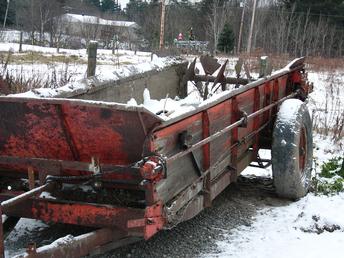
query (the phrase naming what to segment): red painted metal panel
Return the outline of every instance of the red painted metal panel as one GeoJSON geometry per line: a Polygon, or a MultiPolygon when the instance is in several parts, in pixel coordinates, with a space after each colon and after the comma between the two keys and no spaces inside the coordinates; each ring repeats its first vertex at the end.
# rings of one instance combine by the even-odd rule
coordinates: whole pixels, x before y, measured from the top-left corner
{"type": "MultiPolygon", "coordinates": [[[[59,101],[46,99],[42,100],[28,99],[24,101],[18,101],[14,98],[0,99],[1,106],[0,113],[0,155],[33,158],[41,158],[63,160],[76,160],[90,162],[92,157],[97,157],[101,163],[110,164],[127,164],[139,160],[141,157],[146,136],[137,112],[132,111],[81,103],[76,104],[70,101],[59,101]]],[[[142,114],[145,128],[149,131],[161,121],[146,113],[142,114]]],[[[14,170],[19,168],[12,166],[14,170]]]]}

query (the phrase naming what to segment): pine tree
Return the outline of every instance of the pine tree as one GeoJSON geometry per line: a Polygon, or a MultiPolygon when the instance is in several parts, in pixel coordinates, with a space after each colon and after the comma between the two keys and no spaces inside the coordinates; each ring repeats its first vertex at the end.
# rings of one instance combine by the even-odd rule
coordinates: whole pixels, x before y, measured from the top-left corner
{"type": "Polygon", "coordinates": [[[231,52],[234,48],[234,35],[232,30],[229,24],[227,23],[226,23],[219,37],[219,39],[217,48],[221,51],[227,53],[231,52]]]}
{"type": "Polygon", "coordinates": [[[100,1],[98,0],[87,0],[87,2],[94,6],[98,8],[100,8],[100,1]]]}
{"type": "Polygon", "coordinates": [[[102,2],[100,8],[102,12],[114,12],[114,1],[110,0],[102,0],[102,2]]]}

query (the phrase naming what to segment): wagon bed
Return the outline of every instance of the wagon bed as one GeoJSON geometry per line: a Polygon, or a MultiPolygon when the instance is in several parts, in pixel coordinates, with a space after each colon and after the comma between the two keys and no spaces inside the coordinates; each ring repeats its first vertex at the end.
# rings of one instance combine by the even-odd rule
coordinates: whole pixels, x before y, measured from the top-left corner
{"type": "MultiPolygon", "coordinates": [[[[139,239],[148,239],[161,230],[193,217],[206,207],[210,207],[213,199],[225,189],[253,161],[261,162],[258,153],[259,148],[271,148],[272,129],[279,105],[288,98],[305,98],[311,87],[307,82],[304,70],[304,59],[297,59],[280,71],[247,84],[220,97],[208,101],[194,110],[168,120],[164,120],[144,107],[92,100],[53,98],[0,97],[0,140],[1,212],[11,218],[33,218],[48,222],[72,224],[93,227],[95,231],[62,244],[43,248],[30,247],[24,256],[43,257],[62,254],[66,257],[77,257],[106,250],[139,239]],[[46,197],[45,191],[52,197],[46,197]]],[[[180,81],[195,80],[185,71],[180,81]]],[[[4,253],[2,229],[0,235],[0,252],[4,253]]],[[[229,79],[218,77],[220,83],[226,84],[229,79]]]]}

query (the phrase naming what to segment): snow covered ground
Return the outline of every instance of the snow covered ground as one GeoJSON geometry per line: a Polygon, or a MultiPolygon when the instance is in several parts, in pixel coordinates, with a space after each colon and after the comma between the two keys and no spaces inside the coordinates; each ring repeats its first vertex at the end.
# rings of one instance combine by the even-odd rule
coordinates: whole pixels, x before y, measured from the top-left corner
{"type": "MultiPolygon", "coordinates": [[[[56,48],[52,48],[28,45],[23,45],[23,52],[18,54],[19,44],[13,43],[0,43],[0,52],[7,53],[10,51],[13,52],[14,57],[9,60],[21,60],[10,62],[7,67],[8,73],[17,77],[22,75],[24,78],[39,77],[43,81],[47,81],[56,75],[59,79],[66,75],[70,77],[69,82],[72,84],[86,77],[87,65],[87,49],[76,50],[66,49],[60,49],[59,53],[56,52],[56,48]],[[38,61],[43,57],[45,61],[44,64],[38,61]],[[31,53],[36,53],[43,56],[38,57],[31,53]],[[25,56],[24,61],[19,58],[25,56]],[[32,54],[32,61],[30,59],[32,54]],[[57,59],[59,61],[53,61],[57,59]]],[[[119,50],[113,55],[111,50],[99,49],[97,53],[97,63],[96,76],[99,81],[114,80],[154,69],[158,70],[176,61],[172,58],[159,58],[155,55],[147,52],[136,52],[124,50],[119,50]]]]}
{"type": "MultiPolygon", "coordinates": [[[[344,240],[344,193],[331,196],[310,194],[298,201],[284,206],[273,207],[269,206],[261,208],[253,218],[253,224],[249,226],[240,226],[234,230],[223,231],[224,240],[218,241],[217,245],[220,250],[215,253],[205,253],[201,257],[228,257],[259,258],[268,257],[319,258],[328,257],[339,258],[344,256],[343,248],[344,240]]],[[[332,128],[336,122],[335,118],[344,114],[344,88],[342,84],[344,80],[344,70],[321,72],[309,72],[309,80],[314,83],[314,92],[310,94],[308,107],[321,128],[327,127],[332,128]]],[[[344,157],[343,138],[337,141],[333,141],[331,133],[328,137],[314,131],[314,157],[319,165],[334,157],[344,157]]],[[[244,171],[242,175],[256,175],[266,177],[272,177],[271,167],[264,169],[259,169],[250,167],[244,171]]],[[[260,150],[261,158],[267,158],[271,156],[269,151],[260,150]]],[[[316,165],[313,174],[320,172],[320,167],[316,165]]]]}
{"type": "MultiPolygon", "coordinates": [[[[200,257],[245,257],[250,258],[255,257],[259,258],[268,257],[292,257],[296,258],[315,257],[343,257],[344,231],[344,193],[331,196],[309,194],[304,198],[296,202],[274,207],[268,206],[259,208],[258,212],[251,218],[253,223],[249,225],[240,225],[236,228],[228,230],[222,227],[221,231],[223,236],[216,243],[218,250],[214,252],[204,252],[200,257]]],[[[314,136],[314,155],[319,165],[334,156],[344,156],[344,143],[343,138],[333,141],[331,131],[327,137],[322,134],[324,128],[332,128],[340,115],[344,113],[344,89],[341,84],[344,80],[344,70],[322,72],[311,71],[308,78],[313,82],[315,87],[309,101],[309,107],[318,126],[319,130],[314,136]]],[[[99,50],[99,58],[101,62],[97,70],[97,76],[102,80],[113,79],[152,69],[160,69],[171,62],[171,59],[154,57],[151,61],[151,53],[139,52],[135,54],[129,51],[120,51],[117,59],[107,50],[99,50]],[[121,65],[116,68],[118,61],[121,65]]],[[[173,110],[178,105],[188,104],[190,106],[198,104],[202,101],[195,96],[191,96],[183,101],[169,99],[161,101],[153,100],[149,97],[149,92],[145,92],[145,106],[150,106],[153,112],[157,109],[161,110],[161,106],[165,106],[167,110],[173,110]]],[[[30,231],[38,231],[46,226],[34,221],[22,220],[8,238],[9,241],[17,241],[30,231]]],[[[82,60],[86,60],[86,50],[67,50],[61,49],[61,54],[56,54],[56,49],[53,49],[24,45],[24,50],[41,52],[47,55],[74,55],[82,60]]],[[[35,72],[44,76],[47,70],[48,65],[36,64],[9,65],[9,69],[14,73],[25,73],[29,75],[35,72]]],[[[243,174],[247,176],[252,174],[271,178],[271,168],[259,169],[249,167],[243,174]]],[[[84,78],[87,64],[77,63],[73,65],[74,81],[84,78]]],[[[17,49],[19,45],[0,43],[0,51],[7,51],[11,48],[17,49]]],[[[261,156],[267,159],[270,155],[269,151],[261,151],[261,156]]],[[[65,69],[62,64],[58,64],[60,70],[65,69]]],[[[131,100],[128,104],[136,105],[135,101],[131,100]]],[[[319,167],[315,167],[314,173],[319,172],[319,167]]],[[[12,250],[12,254],[17,251],[12,250]]]]}
{"type": "Polygon", "coordinates": [[[226,239],[217,243],[221,253],[212,254],[210,253],[202,255],[204,257],[228,257],[259,258],[268,257],[291,258],[304,258],[343,257],[344,231],[344,216],[342,216],[344,209],[344,194],[341,194],[329,197],[323,196],[316,196],[313,194],[309,194],[299,201],[283,207],[262,208],[253,219],[254,223],[250,226],[240,226],[234,230],[225,233],[226,239]]]}

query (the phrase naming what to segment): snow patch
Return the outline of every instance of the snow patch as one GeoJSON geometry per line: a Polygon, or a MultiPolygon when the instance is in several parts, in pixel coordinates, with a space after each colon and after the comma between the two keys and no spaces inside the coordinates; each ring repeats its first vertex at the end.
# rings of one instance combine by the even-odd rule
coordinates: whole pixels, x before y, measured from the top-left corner
{"type": "Polygon", "coordinates": [[[274,257],[287,258],[291,257],[298,258],[310,257],[314,258],[333,257],[341,257],[342,249],[344,242],[344,216],[340,216],[344,211],[344,194],[330,197],[324,196],[317,196],[310,194],[299,201],[283,207],[265,208],[261,210],[260,214],[254,217],[254,222],[251,227],[241,226],[234,230],[225,234],[226,240],[217,242],[221,253],[203,255],[203,257],[236,257],[251,258],[274,257]],[[308,231],[304,229],[312,229],[317,227],[331,229],[318,232],[308,231]]]}

